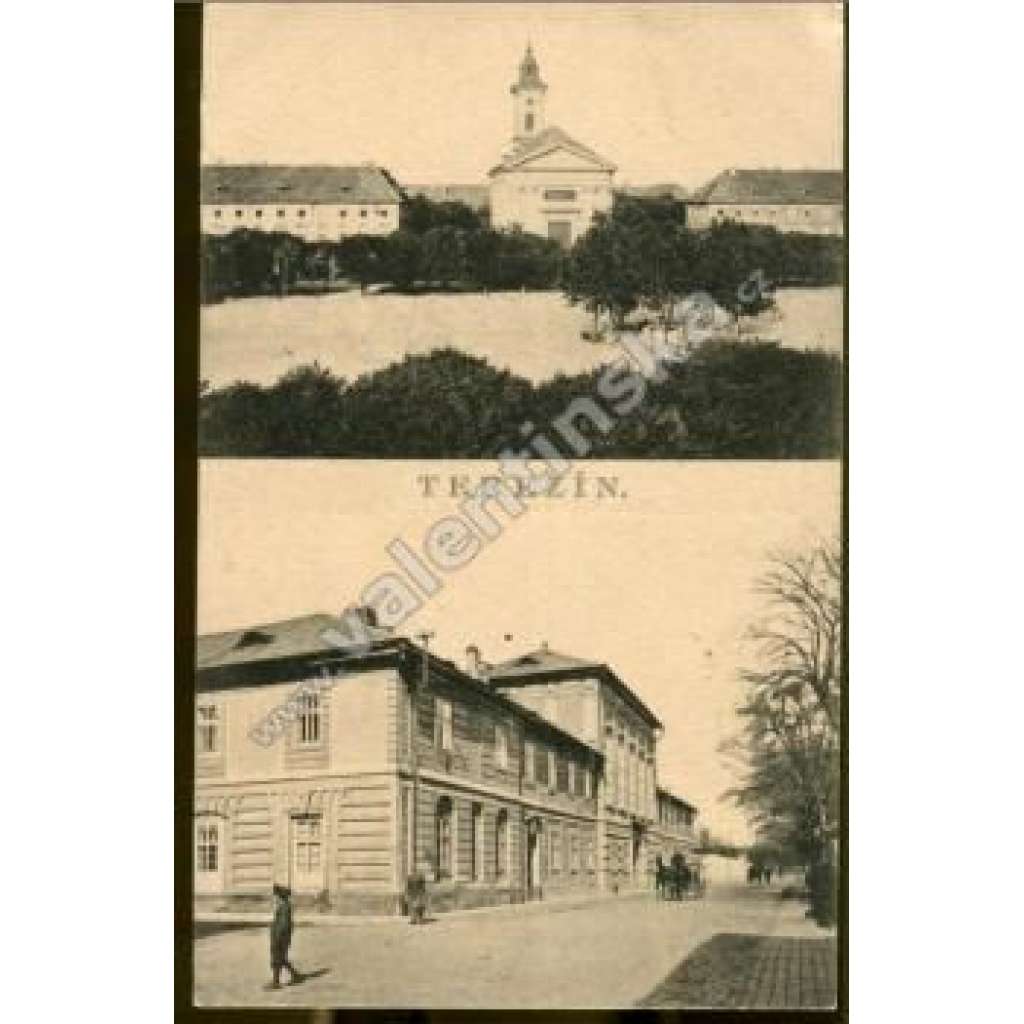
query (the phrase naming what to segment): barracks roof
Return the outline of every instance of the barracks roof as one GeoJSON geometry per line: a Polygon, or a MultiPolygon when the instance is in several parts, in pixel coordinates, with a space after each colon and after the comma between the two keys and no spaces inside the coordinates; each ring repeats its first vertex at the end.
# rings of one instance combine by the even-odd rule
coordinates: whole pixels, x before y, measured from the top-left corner
{"type": "Polygon", "coordinates": [[[203,167],[201,178],[201,203],[206,204],[271,204],[277,202],[320,204],[362,203],[391,204],[400,202],[402,195],[400,187],[387,171],[374,165],[343,166],[235,165],[212,164],[203,167]]]}
{"type": "Polygon", "coordinates": [[[661,728],[661,722],[636,693],[622,681],[608,665],[567,655],[546,648],[542,648],[527,654],[494,666],[487,675],[494,686],[513,686],[538,684],[557,678],[575,677],[593,675],[609,683],[629,705],[654,727],[661,728]]]}
{"type": "Polygon", "coordinates": [[[555,149],[563,148],[585,160],[590,162],[607,171],[616,171],[615,165],[556,126],[550,126],[523,141],[510,152],[504,156],[501,162],[490,170],[489,175],[516,169],[536,157],[555,149]]]}
{"type": "Polygon", "coordinates": [[[838,204],[844,201],[844,178],[842,170],[729,169],[721,173],[695,192],[689,202],[702,203],[827,204],[838,204]]]}

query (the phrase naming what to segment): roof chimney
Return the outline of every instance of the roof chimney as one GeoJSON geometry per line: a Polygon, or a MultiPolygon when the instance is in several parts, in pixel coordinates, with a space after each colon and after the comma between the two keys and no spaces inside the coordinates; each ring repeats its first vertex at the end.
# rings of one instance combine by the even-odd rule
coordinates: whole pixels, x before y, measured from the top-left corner
{"type": "Polygon", "coordinates": [[[467,674],[477,679],[481,678],[481,670],[482,662],[480,649],[475,645],[470,645],[465,648],[466,660],[466,666],[465,670],[467,674]]]}

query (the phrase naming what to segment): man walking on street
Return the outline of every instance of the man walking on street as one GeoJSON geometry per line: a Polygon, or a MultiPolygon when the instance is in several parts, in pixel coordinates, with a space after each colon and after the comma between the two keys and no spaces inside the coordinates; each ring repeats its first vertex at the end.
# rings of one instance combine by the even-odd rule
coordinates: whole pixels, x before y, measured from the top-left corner
{"type": "Polygon", "coordinates": [[[270,947],[273,981],[266,986],[267,990],[280,989],[280,973],[282,968],[286,967],[290,975],[290,984],[296,984],[304,978],[294,967],[288,959],[288,955],[292,932],[292,909],[290,901],[290,888],[276,884],[273,887],[274,901],[274,913],[270,928],[270,947]]]}

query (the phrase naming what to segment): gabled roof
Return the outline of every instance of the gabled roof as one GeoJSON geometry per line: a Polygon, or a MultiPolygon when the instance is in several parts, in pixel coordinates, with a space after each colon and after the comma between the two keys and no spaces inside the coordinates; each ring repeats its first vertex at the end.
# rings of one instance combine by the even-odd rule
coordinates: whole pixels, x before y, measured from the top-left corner
{"type": "Polygon", "coordinates": [[[602,170],[616,171],[615,165],[556,126],[550,126],[521,142],[494,167],[489,171],[489,175],[513,170],[548,152],[563,148],[582,159],[592,163],[602,170]]]}
{"type": "Polygon", "coordinates": [[[608,665],[563,654],[545,647],[494,666],[487,675],[491,683],[495,687],[539,684],[565,678],[596,677],[607,683],[636,711],[652,726],[660,728],[662,723],[638,695],[620,679],[608,665]]]}
{"type": "Polygon", "coordinates": [[[838,204],[844,201],[844,176],[842,171],[832,170],[730,169],[719,174],[696,192],[691,199],[692,203],[838,204]]]}
{"type": "Polygon", "coordinates": [[[575,669],[596,671],[604,667],[598,663],[581,659],[544,648],[541,648],[527,654],[504,662],[492,667],[489,673],[490,679],[500,676],[504,679],[533,675],[539,672],[569,670],[575,669]]]}
{"type": "Polygon", "coordinates": [[[373,165],[344,166],[236,165],[213,164],[203,167],[201,177],[201,203],[211,205],[218,204],[329,203],[334,204],[357,203],[393,204],[401,201],[401,191],[394,179],[383,169],[373,165]]]}

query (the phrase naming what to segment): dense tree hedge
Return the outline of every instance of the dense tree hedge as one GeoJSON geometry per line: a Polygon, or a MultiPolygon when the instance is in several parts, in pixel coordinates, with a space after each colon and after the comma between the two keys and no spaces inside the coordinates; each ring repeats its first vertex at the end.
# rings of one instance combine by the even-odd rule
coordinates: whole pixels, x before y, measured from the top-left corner
{"type": "Polygon", "coordinates": [[[563,290],[570,301],[584,306],[598,318],[603,313],[620,325],[626,315],[641,307],[659,319],[666,319],[671,306],[697,291],[709,294],[717,304],[737,316],[755,315],[772,302],[771,293],[776,286],[837,284],[843,280],[845,246],[843,238],[780,232],[773,227],[724,222],[700,231],[687,228],[684,204],[669,199],[617,196],[610,212],[598,214],[589,230],[577,240],[567,258],[561,277],[563,290]]]}
{"type": "MultiPolygon", "coordinates": [[[[602,370],[573,376],[560,375],[537,386],[481,359],[447,349],[412,357],[349,382],[316,365],[295,369],[267,388],[244,382],[200,394],[199,447],[203,456],[280,456],[448,458],[492,457],[507,447],[522,448],[520,426],[528,420],[553,439],[569,457],[574,453],[549,427],[574,398],[591,397],[607,412],[596,386],[602,370]]],[[[707,343],[685,363],[669,368],[665,381],[650,385],[645,399],[634,412],[617,419],[608,434],[584,427],[583,433],[592,438],[591,458],[821,458],[838,456],[841,448],[841,362],[833,355],[784,349],[771,343],[707,343]]]]}

